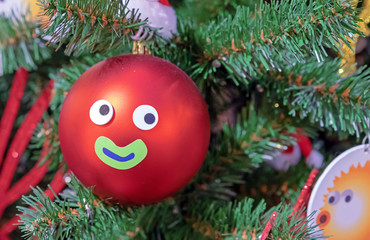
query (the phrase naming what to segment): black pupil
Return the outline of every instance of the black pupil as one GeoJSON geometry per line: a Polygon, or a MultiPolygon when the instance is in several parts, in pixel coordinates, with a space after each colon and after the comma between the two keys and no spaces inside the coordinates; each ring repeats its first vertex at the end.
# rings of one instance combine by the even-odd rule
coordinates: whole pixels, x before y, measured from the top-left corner
{"type": "Polygon", "coordinates": [[[148,124],[153,124],[155,121],[155,116],[151,113],[147,113],[144,117],[144,121],[148,124]]]}
{"type": "Polygon", "coordinates": [[[345,202],[347,202],[347,203],[351,201],[351,195],[350,197],[349,195],[345,197],[345,202]]]}
{"type": "Polygon", "coordinates": [[[109,112],[109,106],[105,104],[101,106],[99,110],[100,114],[104,116],[108,114],[109,112]]]}
{"type": "Polygon", "coordinates": [[[331,196],[329,199],[329,203],[333,203],[335,201],[335,197],[331,196]]]}

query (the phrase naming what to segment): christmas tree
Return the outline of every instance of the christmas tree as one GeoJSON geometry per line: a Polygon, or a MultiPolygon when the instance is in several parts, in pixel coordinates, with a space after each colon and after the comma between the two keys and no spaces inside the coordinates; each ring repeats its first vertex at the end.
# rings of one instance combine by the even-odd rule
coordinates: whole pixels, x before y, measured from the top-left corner
{"type": "MultiPolygon", "coordinates": [[[[319,239],[330,230],[322,232],[331,215],[307,211],[307,203],[316,179],[339,153],[360,143],[369,133],[370,99],[370,71],[366,65],[369,61],[366,37],[369,33],[370,7],[368,1],[328,0],[225,0],[152,0],[37,0],[0,1],[0,154],[0,239],[294,239],[319,239]],[[130,109],[130,116],[118,123],[119,127],[92,141],[79,135],[92,135],[115,124],[126,109],[130,109]],[[137,141],[117,144],[108,137],[130,135],[127,124],[135,127],[137,141]],[[99,153],[98,144],[109,144],[118,151],[126,145],[137,151],[124,157],[104,148],[99,153]],[[123,100],[102,100],[95,95],[109,88],[111,93],[124,95],[123,100]],[[120,107],[123,103],[131,104],[135,98],[152,99],[134,106],[120,107]],[[127,68],[140,75],[123,75],[127,68]],[[81,107],[85,102],[90,104],[85,112],[81,107]],[[96,166],[90,163],[90,159],[98,159],[96,166]],[[92,144],[96,144],[88,154],[88,148],[92,144]],[[118,85],[109,85],[112,78],[118,85]],[[158,165],[144,165],[151,161],[158,165]]],[[[354,197],[352,191],[340,191],[347,203],[354,197]]],[[[330,193],[325,201],[333,206],[337,196],[330,193]]],[[[365,177],[368,166],[355,170],[365,177]]],[[[354,240],[360,230],[353,230],[354,240]]]]}

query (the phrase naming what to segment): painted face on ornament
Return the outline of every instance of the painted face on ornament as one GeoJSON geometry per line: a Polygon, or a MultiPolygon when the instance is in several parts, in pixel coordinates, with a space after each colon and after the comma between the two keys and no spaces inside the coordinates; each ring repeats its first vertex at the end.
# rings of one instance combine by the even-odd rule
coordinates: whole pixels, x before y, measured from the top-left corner
{"type": "Polygon", "coordinates": [[[195,85],[190,78],[173,64],[155,57],[143,55],[125,55],[108,59],[93,66],[78,79],[71,89],[64,103],[60,116],[59,133],[62,151],[68,165],[78,178],[87,186],[95,186],[95,192],[102,197],[111,197],[119,202],[127,204],[144,204],[156,202],[177,192],[189,182],[199,169],[207,153],[210,133],[209,118],[206,105],[195,85]]]}
{"type": "MultiPolygon", "coordinates": [[[[122,147],[117,146],[109,137],[101,136],[95,140],[95,152],[101,161],[110,166],[116,169],[125,170],[132,168],[139,164],[147,156],[148,150],[144,141],[140,139],[137,139],[133,141],[126,146],[122,147]]],[[[149,105],[139,105],[134,111],[132,115],[132,120],[135,126],[140,129],[145,131],[153,129],[158,122],[158,114],[155,108],[149,105]]],[[[92,122],[100,126],[107,124],[112,120],[114,113],[114,109],[111,103],[106,100],[98,100],[91,106],[89,115],[92,122]]]]}
{"type": "Polygon", "coordinates": [[[316,222],[323,231],[323,235],[333,237],[329,239],[341,240],[342,239],[355,239],[362,240],[369,239],[370,233],[369,225],[370,219],[370,192],[369,188],[370,178],[370,161],[366,161],[368,162],[363,166],[360,165],[351,167],[348,173],[341,172],[341,175],[336,177],[334,181],[334,187],[328,189],[329,193],[324,198],[325,205],[321,208],[319,213],[316,218],[316,222]]]}

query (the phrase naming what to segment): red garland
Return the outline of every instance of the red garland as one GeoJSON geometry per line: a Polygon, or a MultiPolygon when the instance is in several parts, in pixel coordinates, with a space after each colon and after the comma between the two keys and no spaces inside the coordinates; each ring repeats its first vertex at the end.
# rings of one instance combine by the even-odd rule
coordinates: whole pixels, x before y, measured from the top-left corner
{"type": "MultiPolygon", "coordinates": [[[[318,169],[313,169],[310,174],[302,190],[298,199],[290,216],[290,218],[297,214],[304,208],[307,206],[312,190],[313,183],[316,178],[319,171],[318,169]]],[[[278,214],[274,211],[270,218],[263,231],[263,232],[260,237],[260,240],[266,240],[272,228],[277,215],[278,214]]],[[[306,211],[303,211],[301,217],[306,217],[306,211]]]]}
{"type": "MultiPolygon", "coordinates": [[[[20,105],[28,75],[27,69],[21,68],[16,72],[4,112],[0,122],[0,195],[2,199],[0,202],[0,218],[7,207],[30,190],[29,186],[36,186],[42,179],[48,170],[49,160],[41,165],[41,161],[45,158],[49,149],[49,141],[46,139],[44,143],[41,155],[38,161],[32,169],[16,183],[10,187],[15,172],[21,156],[24,152],[37,125],[40,121],[44,113],[47,109],[51,100],[51,93],[54,85],[54,81],[50,80],[47,87],[43,90],[41,94],[26,116],[16,133],[12,141],[4,160],[4,155],[18,110],[20,105]]],[[[0,228],[0,239],[10,239],[6,236],[18,226],[14,225],[19,219],[18,215],[6,223],[0,228]]],[[[65,187],[62,170],[59,170],[52,181],[51,186],[57,194],[65,187]]],[[[47,190],[45,194],[53,199],[54,197],[51,191],[47,190]]]]}
{"type": "Polygon", "coordinates": [[[259,239],[262,240],[266,240],[274,224],[277,214],[275,211],[274,211],[265,227],[259,239]]]}
{"type": "Polygon", "coordinates": [[[2,164],[4,155],[12,128],[15,119],[19,108],[21,99],[22,99],[25,86],[27,80],[28,74],[27,69],[21,68],[16,72],[11,89],[9,94],[9,98],[4,111],[0,123],[0,165],[2,164]]]}
{"type": "Polygon", "coordinates": [[[43,91],[41,95],[26,116],[24,120],[18,130],[9,148],[4,162],[2,167],[0,171],[0,193],[3,193],[7,191],[9,187],[20,158],[25,150],[27,146],[35,128],[40,121],[42,117],[44,112],[48,107],[50,101],[51,91],[53,87],[53,80],[50,80],[49,84],[43,91]]]}
{"type": "Polygon", "coordinates": [[[41,162],[45,157],[48,151],[48,141],[45,141],[44,144],[39,160],[37,162],[31,170],[17,182],[5,193],[5,197],[1,203],[0,201],[0,215],[4,209],[22,196],[22,194],[25,194],[25,188],[27,193],[28,190],[29,192],[29,185],[34,186],[36,185],[42,180],[48,169],[49,162],[47,160],[44,164],[40,165],[41,162]]]}
{"type": "MultiPolygon", "coordinates": [[[[291,215],[292,217],[294,214],[298,214],[303,208],[307,206],[312,190],[312,188],[314,181],[316,178],[319,171],[318,169],[313,169],[310,174],[305,184],[297,201],[294,207],[293,211],[291,215]]],[[[303,213],[303,217],[306,217],[306,213],[305,210],[303,213]]]]}

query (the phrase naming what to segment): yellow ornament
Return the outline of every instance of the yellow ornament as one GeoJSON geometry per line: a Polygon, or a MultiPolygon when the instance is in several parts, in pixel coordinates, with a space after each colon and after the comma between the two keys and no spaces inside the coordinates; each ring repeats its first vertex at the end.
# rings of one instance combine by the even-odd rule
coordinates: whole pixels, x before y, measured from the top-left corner
{"type": "MultiPolygon", "coordinates": [[[[356,49],[356,47],[357,41],[359,36],[357,35],[353,37],[353,39],[354,40],[348,39],[350,43],[350,47],[345,44],[340,48],[343,54],[341,57],[342,59],[342,67],[343,68],[339,69],[339,74],[345,75],[346,76],[351,74],[355,72],[357,69],[354,65],[356,62],[356,58],[354,50],[356,49]]],[[[370,20],[370,1],[368,0],[363,0],[362,5],[362,9],[363,9],[360,15],[359,16],[362,20],[363,22],[358,23],[359,27],[358,29],[363,32],[365,36],[369,36],[370,34],[370,30],[367,25],[369,24],[370,20]]],[[[357,6],[358,2],[358,0],[354,2],[354,6],[357,6]]]]}
{"type": "Polygon", "coordinates": [[[8,18],[13,17],[19,17],[23,15],[26,15],[26,19],[33,22],[38,21],[42,18],[40,18],[40,14],[42,14],[42,10],[40,6],[38,5],[38,1],[36,0],[1,0],[0,3],[0,16],[4,16],[8,18]]]}

